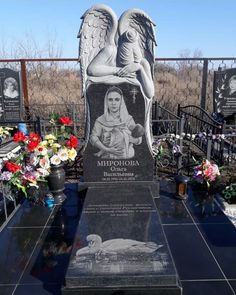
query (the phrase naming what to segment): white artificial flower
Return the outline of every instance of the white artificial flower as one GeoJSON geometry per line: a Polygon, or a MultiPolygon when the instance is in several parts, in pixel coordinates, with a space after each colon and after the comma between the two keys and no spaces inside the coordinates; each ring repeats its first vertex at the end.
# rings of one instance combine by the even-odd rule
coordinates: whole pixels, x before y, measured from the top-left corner
{"type": "Polygon", "coordinates": [[[38,153],[43,156],[47,155],[48,150],[46,150],[48,149],[43,146],[39,146],[37,149],[38,153]]]}
{"type": "Polygon", "coordinates": [[[44,140],[40,142],[39,147],[42,147],[47,146],[47,140],[44,140]]]}
{"type": "Polygon", "coordinates": [[[67,161],[69,157],[68,152],[68,150],[66,149],[61,149],[57,152],[59,153],[57,154],[61,161],[67,161]]]}
{"type": "Polygon", "coordinates": [[[59,155],[56,155],[52,156],[50,160],[51,164],[55,165],[59,165],[61,163],[61,159],[57,156],[59,155]]]}
{"type": "Polygon", "coordinates": [[[61,147],[62,146],[58,143],[53,143],[52,146],[53,149],[57,149],[61,147]]]}
{"type": "Polygon", "coordinates": [[[50,163],[48,157],[44,157],[44,158],[39,160],[39,164],[41,168],[48,169],[50,167],[50,163]]]}
{"type": "Polygon", "coordinates": [[[34,153],[30,155],[30,157],[29,161],[31,165],[35,166],[39,163],[39,159],[34,153]]]}
{"type": "Polygon", "coordinates": [[[47,140],[53,141],[57,139],[56,138],[53,134],[47,134],[45,137],[46,141],[47,140]]]}
{"type": "Polygon", "coordinates": [[[45,177],[49,175],[49,173],[47,169],[42,168],[38,168],[37,171],[39,174],[39,176],[41,176],[45,177]]]}

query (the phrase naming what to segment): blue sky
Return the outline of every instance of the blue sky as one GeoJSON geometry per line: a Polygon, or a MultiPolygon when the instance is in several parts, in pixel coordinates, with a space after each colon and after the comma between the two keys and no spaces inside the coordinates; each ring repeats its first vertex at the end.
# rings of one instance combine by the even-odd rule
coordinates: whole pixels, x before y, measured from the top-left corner
{"type": "Polygon", "coordinates": [[[156,57],[179,57],[180,53],[187,49],[192,54],[197,49],[201,50],[204,57],[236,57],[236,0],[141,0],[105,0],[101,2],[86,0],[85,1],[77,0],[0,0],[1,7],[0,30],[0,47],[5,46],[6,49],[13,48],[17,42],[25,42],[27,34],[33,37],[35,42],[41,46],[46,43],[49,38],[56,40],[56,46],[62,47],[63,51],[62,57],[77,57],[78,47],[78,39],[76,38],[81,22],[80,18],[85,11],[94,4],[101,3],[109,5],[119,17],[126,9],[133,8],[139,8],[144,10],[152,19],[156,25],[156,33],[158,46],[156,50],[156,57]]]}

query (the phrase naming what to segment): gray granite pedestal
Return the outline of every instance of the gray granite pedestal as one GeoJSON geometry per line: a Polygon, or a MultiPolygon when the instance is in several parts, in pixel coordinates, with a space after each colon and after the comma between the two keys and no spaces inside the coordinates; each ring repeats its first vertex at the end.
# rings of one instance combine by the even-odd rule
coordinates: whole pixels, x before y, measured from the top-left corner
{"type": "Polygon", "coordinates": [[[154,204],[153,199],[158,193],[158,184],[153,182],[146,182],[142,183],[119,183],[115,184],[91,185],[88,189],[84,205],[80,222],[78,227],[70,261],[66,277],[66,286],[62,291],[63,295],[71,294],[90,295],[102,295],[123,294],[127,295],[160,294],[181,294],[181,288],[178,281],[178,277],[162,227],[157,209],[154,204]]]}

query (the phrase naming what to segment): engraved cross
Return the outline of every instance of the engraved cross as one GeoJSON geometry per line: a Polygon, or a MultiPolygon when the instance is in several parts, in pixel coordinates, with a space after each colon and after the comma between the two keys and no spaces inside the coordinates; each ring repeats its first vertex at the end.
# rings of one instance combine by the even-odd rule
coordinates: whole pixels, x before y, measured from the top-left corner
{"type": "Polygon", "coordinates": [[[134,87],[130,92],[133,96],[132,95],[133,101],[134,104],[136,101],[136,95],[138,92],[136,88],[134,87]]]}

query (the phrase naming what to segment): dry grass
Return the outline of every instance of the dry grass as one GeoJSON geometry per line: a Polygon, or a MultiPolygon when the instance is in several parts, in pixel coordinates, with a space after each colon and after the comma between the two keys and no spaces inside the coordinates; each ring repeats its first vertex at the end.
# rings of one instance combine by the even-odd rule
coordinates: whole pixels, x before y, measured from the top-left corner
{"type": "MultiPolygon", "coordinates": [[[[84,104],[84,100],[81,97],[81,81],[79,64],[75,62],[27,62],[27,72],[29,99],[29,104],[34,106],[38,104],[52,104],[55,106],[59,104],[84,104]]],[[[200,106],[201,102],[202,88],[203,60],[199,60],[167,61],[159,61],[155,63],[154,79],[155,87],[155,99],[164,107],[175,113],[177,112],[177,105],[180,104],[182,106],[193,104],[194,105],[200,106]]],[[[206,110],[213,113],[213,82],[214,72],[218,67],[222,61],[217,61],[209,62],[209,66],[206,99],[206,110]]]]}

